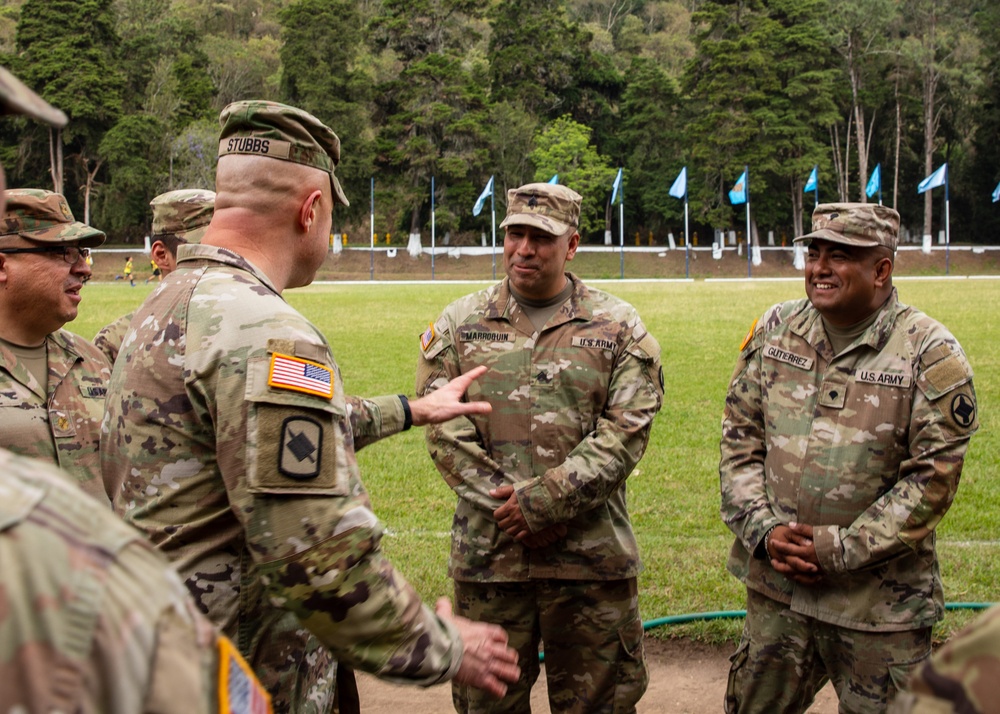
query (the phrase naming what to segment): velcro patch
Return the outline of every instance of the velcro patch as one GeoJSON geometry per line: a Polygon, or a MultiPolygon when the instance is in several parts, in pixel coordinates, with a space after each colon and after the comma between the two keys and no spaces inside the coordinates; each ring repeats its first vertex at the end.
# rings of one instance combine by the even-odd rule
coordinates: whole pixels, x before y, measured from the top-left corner
{"type": "Polygon", "coordinates": [[[806,357],[782,349],[774,345],[769,345],[764,348],[763,356],[777,361],[785,363],[803,370],[807,370],[811,369],[814,363],[814,359],[810,357],[806,357]]]}
{"type": "Polygon", "coordinates": [[[512,333],[495,332],[473,329],[461,329],[458,336],[461,342],[513,342],[515,337],[512,333]]]}
{"type": "Polygon", "coordinates": [[[316,478],[320,474],[322,457],[323,425],[317,420],[307,417],[289,417],[283,421],[281,429],[281,447],[278,457],[278,471],[287,477],[299,480],[307,480],[316,478]]]}
{"type": "Polygon", "coordinates": [[[272,714],[272,708],[270,696],[257,679],[252,670],[229,639],[223,636],[218,637],[219,669],[218,691],[219,703],[219,712],[223,714],[272,714]]]}
{"type": "Polygon", "coordinates": [[[332,369],[320,363],[288,355],[273,352],[268,375],[268,385],[274,388],[286,389],[324,397],[330,399],[333,395],[333,382],[332,369]]]}
{"type": "Polygon", "coordinates": [[[956,424],[963,428],[967,429],[973,426],[976,421],[976,405],[972,396],[962,391],[954,396],[951,401],[950,407],[950,411],[952,418],[956,424]]]}
{"type": "Polygon", "coordinates": [[[600,349],[610,351],[614,351],[615,343],[605,339],[574,336],[571,342],[573,347],[579,347],[595,349],[600,349]]]}
{"type": "Polygon", "coordinates": [[[288,160],[292,143],[281,140],[266,138],[243,136],[239,136],[221,140],[218,153],[219,157],[231,154],[248,154],[264,156],[288,160]]]}
{"type": "Polygon", "coordinates": [[[905,388],[909,388],[911,384],[911,380],[910,375],[905,374],[881,372],[877,371],[859,369],[856,373],[855,378],[859,382],[905,388]]]}
{"type": "Polygon", "coordinates": [[[421,350],[425,352],[434,341],[436,334],[433,323],[429,323],[428,329],[421,335],[421,350]]]}
{"type": "Polygon", "coordinates": [[[930,368],[925,371],[924,375],[929,384],[940,393],[945,393],[969,379],[969,375],[964,363],[958,355],[951,353],[946,358],[935,362],[930,368]]]}

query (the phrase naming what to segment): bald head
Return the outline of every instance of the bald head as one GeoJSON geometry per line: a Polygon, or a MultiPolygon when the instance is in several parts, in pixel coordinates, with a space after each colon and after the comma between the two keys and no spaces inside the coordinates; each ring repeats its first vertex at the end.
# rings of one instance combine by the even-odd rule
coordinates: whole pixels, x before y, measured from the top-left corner
{"type": "Polygon", "coordinates": [[[255,156],[231,155],[220,158],[216,176],[216,214],[234,208],[272,217],[287,215],[290,205],[299,203],[314,190],[322,190],[330,188],[328,174],[315,168],[289,162],[278,162],[270,158],[255,156]]]}

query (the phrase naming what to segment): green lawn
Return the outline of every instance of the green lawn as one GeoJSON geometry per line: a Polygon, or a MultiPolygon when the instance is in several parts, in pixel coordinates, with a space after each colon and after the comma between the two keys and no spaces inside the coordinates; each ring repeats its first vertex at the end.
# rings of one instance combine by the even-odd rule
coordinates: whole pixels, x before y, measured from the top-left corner
{"type": "MultiPolygon", "coordinates": [[[[640,578],[643,618],[744,608],[744,589],[724,568],[731,538],[718,517],[718,438],[725,389],[742,339],[752,321],[771,304],[804,294],[800,282],[664,283],[623,283],[612,281],[593,284],[632,302],[662,346],[666,395],[645,457],[629,480],[630,508],[647,568],[640,578]]],[[[1000,581],[1000,500],[988,477],[999,472],[998,415],[992,407],[1000,394],[997,344],[1000,279],[915,280],[897,280],[900,298],[943,321],[963,344],[975,371],[981,426],[971,445],[956,503],[938,530],[947,600],[980,602],[997,600],[1000,581]]],[[[413,393],[418,336],[449,301],[486,284],[439,283],[432,285],[321,285],[288,292],[286,298],[321,328],[330,341],[351,394],[413,393]]],[[[454,498],[427,457],[419,429],[364,449],[359,455],[363,477],[388,532],[384,548],[426,599],[451,593],[445,570],[454,498]]],[[[120,283],[89,284],[79,319],[68,327],[90,339],[107,322],[132,309],[153,287],[133,287],[120,283]]],[[[662,636],[691,635],[713,640],[734,637],[741,627],[739,621],[715,621],[654,631],[662,636]]],[[[939,633],[942,637],[971,617],[965,613],[951,613],[939,633]]]]}

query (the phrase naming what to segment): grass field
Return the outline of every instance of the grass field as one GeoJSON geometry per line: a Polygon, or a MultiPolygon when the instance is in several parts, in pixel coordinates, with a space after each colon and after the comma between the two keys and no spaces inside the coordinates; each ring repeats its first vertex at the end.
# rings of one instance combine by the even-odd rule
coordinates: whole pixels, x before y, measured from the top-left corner
{"type": "MultiPolygon", "coordinates": [[[[645,619],[692,612],[741,609],[745,606],[743,587],[724,570],[731,537],[718,517],[718,446],[723,399],[740,343],[750,323],[772,304],[804,294],[800,282],[609,283],[592,283],[633,303],[663,348],[666,402],[655,423],[647,454],[629,480],[630,509],[647,569],[640,578],[642,611],[645,619]]],[[[897,280],[901,300],[943,321],[963,344],[975,371],[981,426],[970,447],[957,500],[938,530],[946,598],[952,602],[984,602],[999,599],[1000,567],[1000,497],[990,475],[1000,472],[997,403],[1000,398],[1000,349],[997,344],[1000,279],[897,280]]],[[[349,393],[367,395],[413,392],[418,336],[448,302],[485,284],[439,283],[431,285],[319,285],[286,293],[287,300],[320,327],[331,343],[349,393]]],[[[376,511],[387,525],[386,551],[426,599],[450,593],[446,563],[454,498],[427,456],[419,429],[366,448],[358,456],[376,511]]],[[[79,319],[67,327],[90,339],[106,323],[132,309],[153,288],[120,283],[88,284],[79,319]]],[[[689,635],[710,640],[735,638],[740,622],[716,621],[654,631],[661,636],[689,635]]],[[[971,617],[968,613],[950,613],[937,635],[944,637],[971,617]]]]}

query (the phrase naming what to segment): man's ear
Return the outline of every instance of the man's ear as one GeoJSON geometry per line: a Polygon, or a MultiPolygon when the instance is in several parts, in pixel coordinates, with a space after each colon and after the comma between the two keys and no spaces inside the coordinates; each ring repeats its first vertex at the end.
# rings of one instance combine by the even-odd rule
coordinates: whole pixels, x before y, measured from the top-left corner
{"type": "Polygon", "coordinates": [[[314,222],[316,221],[318,213],[318,204],[321,200],[322,196],[322,192],[317,189],[310,193],[301,204],[298,219],[300,229],[304,232],[308,232],[314,222]]]}
{"type": "Polygon", "coordinates": [[[162,241],[157,240],[152,243],[150,250],[151,257],[161,269],[173,270],[176,266],[176,256],[171,253],[166,247],[162,241]]]}
{"type": "Polygon", "coordinates": [[[572,260],[574,257],[580,242],[580,236],[578,232],[574,231],[572,235],[569,237],[568,242],[567,261],[572,260]]]}
{"type": "Polygon", "coordinates": [[[881,288],[888,284],[891,279],[894,265],[892,258],[888,257],[882,257],[875,263],[875,287],[881,288]]]}

